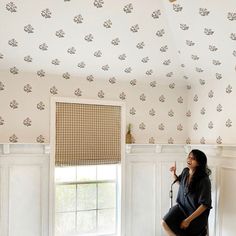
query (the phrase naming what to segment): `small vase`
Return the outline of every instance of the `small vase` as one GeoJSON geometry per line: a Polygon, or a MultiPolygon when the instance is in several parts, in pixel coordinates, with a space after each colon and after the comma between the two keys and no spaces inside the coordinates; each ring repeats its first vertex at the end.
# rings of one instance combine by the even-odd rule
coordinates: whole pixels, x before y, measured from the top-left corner
{"type": "Polygon", "coordinates": [[[131,144],[132,142],[132,136],[130,132],[128,131],[126,134],[126,144],[131,144]]]}

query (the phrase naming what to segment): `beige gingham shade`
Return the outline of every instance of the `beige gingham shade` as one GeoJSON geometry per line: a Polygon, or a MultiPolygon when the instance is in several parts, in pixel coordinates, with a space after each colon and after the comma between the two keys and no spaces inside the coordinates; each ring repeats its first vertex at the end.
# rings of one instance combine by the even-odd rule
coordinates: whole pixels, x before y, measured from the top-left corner
{"type": "Polygon", "coordinates": [[[121,162],[121,106],[102,105],[88,104],[74,103],[56,102],[56,134],[55,157],[55,165],[58,166],[91,165],[106,164],[113,164],[121,162]]]}

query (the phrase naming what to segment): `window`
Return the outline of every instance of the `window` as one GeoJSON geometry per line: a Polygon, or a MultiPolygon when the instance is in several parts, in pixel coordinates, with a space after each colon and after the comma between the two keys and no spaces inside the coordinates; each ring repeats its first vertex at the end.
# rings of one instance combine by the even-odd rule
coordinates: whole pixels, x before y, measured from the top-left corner
{"type": "Polygon", "coordinates": [[[55,167],[55,180],[56,184],[55,197],[55,236],[67,236],[76,235],[80,236],[101,235],[110,235],[119,236],[120,226],[120,165],[117,164],[113,165],[100,165],[82,166],[60,167],[55,167]]]}

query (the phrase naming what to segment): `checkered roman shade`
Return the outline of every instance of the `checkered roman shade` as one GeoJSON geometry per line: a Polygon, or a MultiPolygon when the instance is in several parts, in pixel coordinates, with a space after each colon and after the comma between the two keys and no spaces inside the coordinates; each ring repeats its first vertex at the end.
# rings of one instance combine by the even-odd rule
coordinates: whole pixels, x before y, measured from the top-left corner
{"type": "Polygon", "coordinates": [[[119,106],[90,104],[72,103],[56,102],[56,128],[55,163],[56,166],[86,165],[109,164],[119,163],[121,160],[121,107],[119,106]]]}

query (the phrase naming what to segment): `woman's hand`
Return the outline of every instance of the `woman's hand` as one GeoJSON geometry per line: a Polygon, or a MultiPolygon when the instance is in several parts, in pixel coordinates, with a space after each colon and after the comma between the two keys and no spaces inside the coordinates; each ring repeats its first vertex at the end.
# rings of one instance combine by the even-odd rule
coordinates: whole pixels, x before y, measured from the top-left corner
{"type": "Polygon", "coordinates": [[[174,166],[171,167],[170,170],[173,174],[174,175],[176,175],[176,162],[174,162],[174,166]]]}
{"type": "Polygon", "coordinates": [[[182,221],[180,225],[181,230],[182,229],[184,229],[188,228],[188,227],[190,223],[191,222],[187,219],[186,219],[182,221]]]}

